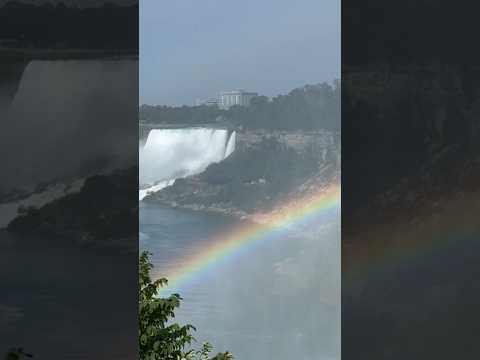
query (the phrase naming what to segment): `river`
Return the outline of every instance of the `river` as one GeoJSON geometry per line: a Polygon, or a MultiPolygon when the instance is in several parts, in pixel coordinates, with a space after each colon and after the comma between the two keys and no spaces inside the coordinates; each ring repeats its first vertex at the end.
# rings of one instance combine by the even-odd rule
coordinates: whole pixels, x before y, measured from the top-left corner
{"type": "MultiPolygon", "coordinates": [[[[261,360],[268,359],[285,360],[298,359],[307,360],[340,359],[340,244],[339,225],[331,224],[319,233],[292,232],[272,241],[259,242],[256,246],[238,250],[236,256],[219,260],[215,266],[197,270],[197,274],[190,275],[190,281],[173,286],[167,291],[180,293],[184,300],[175,320],[183,324],[190,323],[197,327],[197,347],[206,340],[212,343],[217,351],[231,350],[237,360],[261,360]]],[[[213,238],[219,238],[238,224],[232,219],[216,215],[166,208],[156,204],[140,202],[140,249],[153,252],[154,273],[157,277],[180,271],[187,265],[185,260],[209,245],[213,238]]]]}
{"type": "Polygon", "coordinates": [[[106,250],[83,248],[65,241],[54,241],[39,237],[15,237],[0,228],[0,331],[0,355],[10,347],[19,345],[39,359],[132,359],[138,357],[137,306],[137,275],[134,270],[137,266],[137,258],[136,254],[119,252],[111,249],[106,250]]]}

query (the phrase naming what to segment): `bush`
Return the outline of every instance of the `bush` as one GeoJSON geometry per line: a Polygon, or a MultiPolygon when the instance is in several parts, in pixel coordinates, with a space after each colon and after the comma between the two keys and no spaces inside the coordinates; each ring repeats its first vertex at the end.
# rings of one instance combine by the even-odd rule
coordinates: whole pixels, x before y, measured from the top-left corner
{"type": "Polygon", "coordinates": [[[204,344],[201,350],[185,350],[194,340],[192,333],[196,328],[189,324],[183,326],[170,322],[175,316],[174,312],[180,305],[181,298],[177,293],[165,298],[158,297],[159,290],[167,284],[167,279],[163,278],[153,281],[150,276],[150,272],[153,267],[149,260],[150,253],[144,252],[140,255],[139,268],[139,338],[140,360],[230,360],[234,357],[229,353],[220,353],[211,359],[209,355],[213,349],[211,345],[207,343],[204,344]]]}

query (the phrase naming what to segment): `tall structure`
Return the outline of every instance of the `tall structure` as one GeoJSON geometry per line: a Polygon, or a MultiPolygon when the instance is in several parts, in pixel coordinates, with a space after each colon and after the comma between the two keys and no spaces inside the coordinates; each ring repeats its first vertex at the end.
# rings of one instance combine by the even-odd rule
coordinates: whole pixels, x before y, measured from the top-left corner
{"type": "Polygon", "coordinates": [[[227,109],[234,105],[247,106],[249,105],[252,98],[258,96],[258,94],[253,92],[247,92],[242,89],[238,89],[240,90],[228,91],[220,93],[219,102],[219,106],[222,108],[227,109]]]}

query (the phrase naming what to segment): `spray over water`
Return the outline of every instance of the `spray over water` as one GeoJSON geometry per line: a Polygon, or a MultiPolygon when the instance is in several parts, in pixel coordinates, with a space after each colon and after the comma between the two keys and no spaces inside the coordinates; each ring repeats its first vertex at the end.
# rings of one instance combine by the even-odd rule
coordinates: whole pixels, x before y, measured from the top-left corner
{"type": "Polygon", "coordinates": [[[139,149],[140,181],[140,200],[150,192],[154,192],[173,184],[174,179],[201,173],[209,165],[220,161],[231,155],[235,149],[236,133],[223,129],[195,128],[185,129],[157,129],[151,130],[144,146],[139,149]]]}

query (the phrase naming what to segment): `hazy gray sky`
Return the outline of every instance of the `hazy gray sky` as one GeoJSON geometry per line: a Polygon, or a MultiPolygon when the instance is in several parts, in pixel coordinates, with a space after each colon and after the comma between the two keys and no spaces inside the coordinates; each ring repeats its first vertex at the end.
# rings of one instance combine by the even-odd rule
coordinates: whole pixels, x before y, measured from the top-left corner
{"type": "Polygon", "coordinates": [[[141,0],[140,5],[140,103],[171,105],[193,104],[196,98],[215,97],[220,91],[242,88],[271,96],[287,92],[296,87],[340,78],[340,0],[243,0],[239,1],[211,0],[179,0],[173,1],[141,0]]]}

